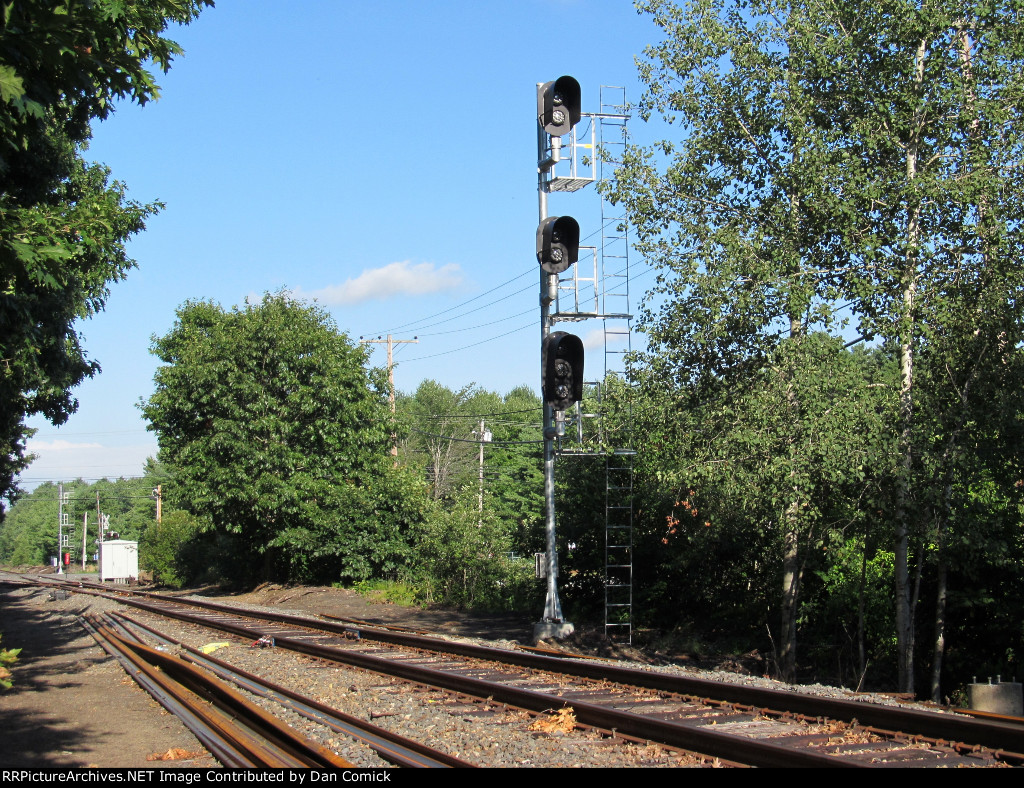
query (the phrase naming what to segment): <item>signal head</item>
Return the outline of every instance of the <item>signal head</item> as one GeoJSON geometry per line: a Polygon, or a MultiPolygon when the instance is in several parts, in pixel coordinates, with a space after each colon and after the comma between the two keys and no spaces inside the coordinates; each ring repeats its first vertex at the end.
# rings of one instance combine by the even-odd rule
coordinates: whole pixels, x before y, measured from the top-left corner
{"type": "Polygon", "coordinates": [[[538,122],[548,134],[560,137],[569,132],[581,117],[581,91],[579,83],[573,77],[563,76],[554,81],[538,86],[538,122]]]}
{"type": "Polygon", "coordinates": [[[567,216],[562,217],[549,217],[541,222],[537,230],[536,249],[538,261],[545,272],[552,274],[559,274],[578,261],[580,229],[578,224],[574,218],[567,216]]]}
{"type": "Polygon", "coordinates": [[[577,336],[564,332],[553,332],[545,338],[542,349],[542,385],[544,402],[555,410],[563,411],[583,398],[584,350],[582,341],[577,336]]]}

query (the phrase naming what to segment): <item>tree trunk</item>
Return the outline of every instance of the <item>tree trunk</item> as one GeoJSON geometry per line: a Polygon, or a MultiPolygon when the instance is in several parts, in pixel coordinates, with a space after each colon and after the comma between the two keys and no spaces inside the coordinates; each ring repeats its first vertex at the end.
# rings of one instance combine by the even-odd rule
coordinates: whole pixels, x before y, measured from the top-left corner
{"type": "MultiPolygon", "coordinates": [[[[913,432],[913,377],[917,272],[920,235],[920,205],[912,195],[907,207],[905,271],[903,278],[903,311],[900,330],[900,354],[901,382],[899,400],[899,413],[901,428],[899,444],[902,461],[897,487],[897,502],[895,540],[896,631],[898,660],[898,687],[901,692],[914,694],[914,627],[908,561],[910,526],[910,505],[913,462],[912,442],[913,432]]],[[[919,147],[924,123],[923,110],[919,107],[915,112],[915,122],[906,151],[906,179],[910,184],[917,176],[919,147]]],[[[919,94],[922,90],[927,41],[921,40],[915,53],[916,76],[919,94]]]]}
{"type": "Polygon", "coordinates": [[[946,605],[947,597],[947,567],[940,540],[938,553],[935,625],[935,639],[933,653],[931,684],[931,697],[934,702],[941,703],[942,698],[941,687],[941,675],[945,644],[946,605]]]}
{"type": "Polygon", "coordinates": [[[858,604],[857,638],[858,658],[858,674],[860,678],[857,685],[857,690],[860,691],[866,671],[865,628],[865,603],[867,568],[867,540],[865,536],[862,552],[861,571],[858,604]]]}
{"type": "MultiPolygon", "coordinates": [[[[790,479],[793,483],[791,500],[782,518],[783,533],[783,569],[780,631],[780,669],[782,680],[793,684],[796,677],[797,624],[801,569],[799,545],[799,531],[803,514],[802,499],[797,482],[797,466],[799,459],[797,441],[791,433],[789,444],[790,479]]],[[[787,405],[791,414],[794,433],[798,433],[801,418],[800,407],[792,382],[796,370],[788,369],[785,373],[789,378],[786,390],[787,405]]],[[[789,316],[791,341],[796,342],[802,337],[803,328],[800,316],[793,309],[789,316]]]]}
{"type": "Polygon", "coordinates": [[[800,581],[801,577],[798,544],[798,536],[794,520],[787,515],[786,520],[788,525],[784,540],[782,597],[781,614],[781,633],[780,668],[782,680],[793,684],[796,677],[796,650],[797,646],[796,629],[800,581]]]}
{"type": "MultiPolygon", "coordinates": [[[[905,500],[906,492],[900,489],[895,538],[895,551],[896,630],[898,675],[898,691],[914,693],[914,666],[913,662],[914,640],[914,627],[911,607],[908,556],[909,534],[905,500]]],[[[905,486],[905,482],[901,481],[901,488],[905,486]]]]}

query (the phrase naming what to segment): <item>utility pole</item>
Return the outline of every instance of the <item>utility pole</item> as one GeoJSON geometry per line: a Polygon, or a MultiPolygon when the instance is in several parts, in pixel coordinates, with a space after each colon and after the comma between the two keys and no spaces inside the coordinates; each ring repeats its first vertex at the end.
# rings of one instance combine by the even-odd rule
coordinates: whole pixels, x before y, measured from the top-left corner
{"type": "MultiPolygon", "coordinates": [[[[393,339],[392,335],[388,334],[386,339],[379,337],[376,339],[366,339],[360,337],[360,344],[386,344],[387,348],[387,364],[389,384],[389,401],[392,413],[396,413],[395,391],[393,367],[393,346],[397,344],[413,344],[418,343],[418,337],[408,340],[399,340],[393,339]]],[[[393,443],[391,453],[393,457],[397,457],[398,452],[397,443],[397,435],[393,434],[392,437],[393,443]]]]}
{"type": "Polygon", "coordinates": [[[485,429],[485,423],[482,417],[479,424],[479,431],[474,431],[473,434],[477,435],[479,443],[479,492],[478,496],[479,506],[479,516],[478,527],[482,527],[483,499],[484,467],[484,444],[492,441],[492,433],[485,429]]]}

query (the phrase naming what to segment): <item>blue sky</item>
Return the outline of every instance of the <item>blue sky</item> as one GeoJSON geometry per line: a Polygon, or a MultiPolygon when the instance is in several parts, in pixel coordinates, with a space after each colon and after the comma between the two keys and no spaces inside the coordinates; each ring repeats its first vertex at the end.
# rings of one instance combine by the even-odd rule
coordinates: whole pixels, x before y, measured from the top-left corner
{"type": "MultiPolygon", "coordinates": [[[[623,86],[630,101],[641,96],[634,59],[659,31],[626,0],[520,0],[512,1],[397,0],[357,3],[346,0],[220,0],[192,25],[171,34],[187,51],[161,79],[162,98],[142,108],[126,104],[96,129],[88,157],[107,164],[137,202],[163,201],[167,206],[128,247],[139,268],[113,287],[105,312],[80,326],[88,353],[104,370],[76,390],[81,409],[59,430],[38,418],[29,423],[40,430],[28,447],[40,457],[21,477],[26,488],[50,480],[137,475],[157,446],[136,405],[151,394],[156,360],[149,352],[150,339],[171,329],[176,308],[188,299],[211,299],[229,307],[283,288],[320,303],[352,339],[392,335],[419,341],[396,348],[396,387],[407,392],[429,377],[455,388],[472,383],[503,393],[522,383],[539,389],[538,279],[534,248],[537,221],[535,85],[570,73],[582,86],[584,112],[598,112],[600,85],[623,86]]],[[[600,213],[592,187],[572,195],[551,195],[548,212],[577,217],[584,239],[600,229],[600,213]]],[[[629,126],[634,141],[645,142],[652,131],[637,119],[629,126]]],[[[604,363],[599,352],[590,352],[587,373],[604,363]]],[[[599,326],[585,323],[569,329],[585,337],[599,326]]],[[[383,345],[375,345],[374,364],[385,364],[383,345]]],[[[645,270],[634,255],[633,270],[645,270]]]]}

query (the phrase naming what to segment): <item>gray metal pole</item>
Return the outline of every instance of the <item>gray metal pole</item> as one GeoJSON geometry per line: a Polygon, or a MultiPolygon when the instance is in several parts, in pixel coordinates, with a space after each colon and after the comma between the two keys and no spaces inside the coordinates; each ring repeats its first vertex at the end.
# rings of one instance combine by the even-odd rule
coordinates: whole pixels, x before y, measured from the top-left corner
{"type": "MultiPolygon", "coordinates": [[[[555,429],[553,408],[544,403],[543,410],[544,459],[544,492],[546,519],[545,533],[546,541],[546,597],[543,619],[534,626],[534,640],[566,637],[574,631],[573,624],[564,621],[560,604],[557,585],[558,566],[557,557],[554,482],[554,443],[555,429]]],[[[550,307],[557,293],[557,274],[549,274],[540,268],[540,286],[541,348],[551,329],[550,307]]],[[[538,191],[539,223],[543,222],[548,216],[547,199],[543,169],[538,165],[538,191]]],[[[542,161],[545,153],[547,134],[538,122],[538,163],[542,161]]]]}

